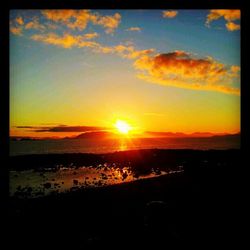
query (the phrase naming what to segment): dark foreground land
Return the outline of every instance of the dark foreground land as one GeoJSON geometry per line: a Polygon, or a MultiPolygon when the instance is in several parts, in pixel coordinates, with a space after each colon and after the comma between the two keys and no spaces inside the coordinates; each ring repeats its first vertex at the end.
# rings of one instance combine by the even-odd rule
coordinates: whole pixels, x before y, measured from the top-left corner
{"type": "Polygon", "coordinates": [[[215,248],[220,247],[224,249],[235,242],[240,250],[239,234],[241,198],[240,182],[242,167],[240,150],[206,151],[178,150],[140,150],[101,155],[81,154],[49,155],[39,155],[11,157],[11,169],[23,169],[48,166],[54,166],[58,164],[93,165],[108,162],[130,162],[132,168],[139,174],[154,166],[162,170],[180,165],[184,168],[184,172],[148,179],[144,179],[129,183],[90,189],[80,190],[76,192],[32,199],[23,199],[11,198],[9,204],[9,234],[10,238],[8,250],[17,245],[21,249],[36,249],[40,247],[58,249],[89,249],[100,248],[119,249],[124,247],[141,249],[148,246],[152,249],[177,249],[193,247],[203,249],[209,246],[215,248]],[[162,201],[155,203],[151,201],[162,201]]]}

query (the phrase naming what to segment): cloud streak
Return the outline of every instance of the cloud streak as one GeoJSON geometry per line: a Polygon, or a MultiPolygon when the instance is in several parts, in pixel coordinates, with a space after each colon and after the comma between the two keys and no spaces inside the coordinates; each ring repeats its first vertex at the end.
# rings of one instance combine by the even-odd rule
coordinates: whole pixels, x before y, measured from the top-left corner
{"type": "Polygon", "coordinates": [[[128,31],[136,31],[140,32],[141,30],[141,28],[137,27],[131,27],[125,30],[128,31]]]}
{"type": "Polygon", "coordinates": [[[171,10],[173,11],[163,11],[162,14],[164,18],[173,18],[177,16],[178,12],[179,11],[175,11],[171,10]]]}
{"type": "Polygon", "coordinates": [[[97,33],[89,33],[82,35],[73,35],[66,33],[60,36],[55,33],[51,32],[46,34],[36,34],[31,36],[32,40],[55,46],[61,47],[67,49],[74,48],[72,47],[81,48],[86,47],[91,48],[93,52],[97,53],[110,54],[115,54],[123,58],[130,59],[135,59],[139,57],[153,53],[156,50],[152,49],[140,50],[136,49],[134,45],[118,44],[120,45],[108,46],[102,45],[101,43],[94,41],[89,41],[99,36],[97,33]]]}
{"type": "Polygon", "coordinates": [[[76,36],[69,34],[66,33],[61,36],[60,36],[55,33],[49,33],[47,34],[36,34],[31,36],[31,39],[35,41],[44,42],[42,43],[53,45],[64,48],[69,48],[76,47],[80,48],[85,47],[95,47],[99,44],[93,41],[88,41],[98,36],[98,34],[96,33],[89,33],[82,35],[78,35],[76,36]]]}
{"type": "Polygon", "coordinates": [[[143,56],[139,58],[134,62],[134,66],[139,72],[137,77],[146,81],[163,85],[171,86],[190,89],[203,90],[210,90],[239,95],[240,93],[240,89],[231,85],[231,81],[236,78],[239,78],[239,74],[240,68],[237,66],[228,67],[225,65],[216,61],[212,57],[198,58],[187,52],[181,51],[176,51],[154,56],[143,56]]]}
{"type": "Polygon", "coordinates": [[[130,59],[135,59],[139,57],[153,53],[155,51],[154,49],[138,50],[133,46],[135,45],[127,45],[121,44],[114,46],[109,46],[111,47],[106,46],[102,46],[100,43],[95,49],[94,47],[95,52],[107,54],[109,53],[112,54],[116,54],[123,58],[130,59]]]}
{"type": "Polygon", "coordinates": [[[28,129],[30,132],[30,130],[34,132],[82,132],[101,131],[105,131],[108,129],[104,127],[90,126],[73,126],[61,125],[59,126],[16,126],[16,128],[21,129],[28,129]]]}

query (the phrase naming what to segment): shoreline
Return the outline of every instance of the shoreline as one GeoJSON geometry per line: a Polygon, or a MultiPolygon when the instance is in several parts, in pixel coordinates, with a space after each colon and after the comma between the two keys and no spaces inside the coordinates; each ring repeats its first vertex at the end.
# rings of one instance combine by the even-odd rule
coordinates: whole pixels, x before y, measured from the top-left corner
{"type": "Polygon", "coordinates": [[[230,149],[210,149],[206,150],[186,149],[156,149],[142,149],[134,150],[118,151],[107,153],[59,153],[37,154],[17,155],[13,156],[9,156],[10,170],[16,170],[31,169],[40,167],[49,166],[53,168],[55,167],[55,164],[67,164],[69,168],[71,163],[75,164],[75,166],[85,165],[89,165],[100,164],[107,162],[115,161],[121,163],[131,161],[136,161],[136,163],[140,163],[146,160],[160,160],[161,164],[170,162],[166,159],[162,162],[163,159],[167,157],[178,157],[182,160],[189,155],[188,159],[194,157],[198,156],[200,161],[202,157],[209,157],[213,158],[219,156],[225,157],[225,155],[230,156],[229,152],[235,154],[238,156],[241,150],[232,148],[230,149]]]}
{"type": "MultiPolygon", "coordinates": [[[[43,239],[44,248],[50,243],[58,248],[67,245],[71,248],[90,249],[96,246],[102,247],[118,246],[122,244],[128,248],[132,244],[140,248],[149,245],[155,246],[159,243],[169,246],[172,240],[174,245],[191,246],[209,241],[211,245],[219,243],[223,244],[237,233],[237,227],[231,226],[238,221],[235,213],[240,202],[238,176],[242,176],[241,170],[243,166],[240,160],[240,150],[214,150],[210,151],[182,150],[155,150],[128,151],[102,155],[75,154],[15,157],[16,167],[29,162],[30,166],[35,163],[39,163],[40,168],[55,164],[58,160],[66,164],[71,164],[73,159],[74,166],[80,166],[84,162],[100,164],[101,163],[118,161],[121,165],[125,162],[130,162],[135,172],[148,171],[153,166],[162,170],[183,164],[184,171],[180,173],[159,176],[157,177],[95,188],[84,189],[59,195],[54,195],[31,199],[10,198],[9,204],[10,223],[12,227],[12,232],[15,238],[21,240],[28,236],[39,242],[41,235],[45,235],[43,239]],[[168,207],[162,214],[170,220],[171,232],[176,232],[176,238],[169,240],[164,230],[156,229],[157,235],[152,234],[144,224],[145,210],[148,204],[153,201],[160,201],[166,203],[168,207]],[[227,219],[230,212],[230,220],[227,219]]],[[[32,243],[27,244],[32,248],[32,243]]]]}

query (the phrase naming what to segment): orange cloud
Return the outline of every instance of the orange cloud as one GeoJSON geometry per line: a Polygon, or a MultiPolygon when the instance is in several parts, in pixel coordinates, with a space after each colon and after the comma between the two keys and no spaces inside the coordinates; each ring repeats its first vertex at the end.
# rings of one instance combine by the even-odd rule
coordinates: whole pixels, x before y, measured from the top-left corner
{"type": "Polygon", "coordinates": [[[47,19],[52,21],[54,22],[61,23],[72,29],[84,30],[86,28],[89,21],[95,21],[93,20],[97,18],[95,16],[91,14],[89,10],[43,10],[42,13],[47,19]]]}
{"type": "Polygon", "coordinates": [[[54,30],[58,28],[59,27],[54,24],[52,24],[48,22],[44,24],[42,24],[39,22],[39,18],[38,16],[34,16],[30,19],[29,20],[25,20],[20,16],[19,16],[10,22],[10,31],[15,35],[22,35],[25,29],[26,30],[32,29],[35,30],[44,31],[47,29],[54,29],[54,30]]]}
{"type": "Polygon", "coordinates": [[[17,17],[15,20],[17,24],[22,25],[24,24],[23,18],[21,17],[17,17]]]}
{"type": "Polygon", "coordinates": [[[22,35],[22,28],[20,27],[15,27],[11,26],[10,28],[10,32],[14,34],[15,35],[22,35]]]}
{"type": "Polygon", "coordinates": [[[100,43],[95,49],[94,47],[94,51],[102,53],[109,53],[116,54],[122,57],[123,58],[131,59],[135,59],[141,56],[146,55],[147,55],[154,52],[154,49],[140,50],[136,50],[136,48],[132,45],[122,45],[122,44],[111,47],[103,46],[100,43]]]}
{"type": "Polygon", "coordinates": [[[182,51],[175,51],[169,53],[156,55],[152,57],[145,55],[137,59],[134,64],[134,67],[140,71],[137,76],[141,79],[158,84],[192,89],[209,90],[219,91],[221,92],[239,95],[240,93],[239,88],[232,87],[230,84],[235,77],[238,77],[239,67],[237,66],[233,66],[229,68],[225,65],[216,61],[212,57],[200,58],[196,58],[189,53],[182,51]]]}
{"type": "Polygon", "coordinates": [[[87,26],[89,22],[91,22],[95,25],[100,25],[104,27],[106,33],[113,33],[116,28],[118,27],[121,20],[121,15],[118,13],[116,13],[112,16],[102,16],[97,13],[92,13],[91,11],[87,10],[43,10],[42,13],[46,18],[52,21],[66,25],[68,28],[73,29],[84,30],[87,26]]]}
{"type": "Polygon", "coordinates": [[[82,35],[75,36],[68,34],[65,33],[63,36],[58,36],[57,34],[53,33],[49,33],[47,34],[38,34],[31,36],[31,39],[35,41],[39,41],[45,43],[45,44],[49,44],[65,48],[79,47],[77,48],[86,47],[93,47],[97,46],[97,43],[93,41],[85,41],[97,36],[97,33],[90,33],[82,35]]]}
{"type": "Polygon", "coordinates": [[[108,33],[109,34],[114,32],[114,31],[118,26],[121,20],[121,15],[118,13],[116,13],[112,16],[98,16],[97,20],[93,22],[96,24],[101,25],[105,28],[106,28],[106,33],[108,33]]]}
{"type": "Polygon", "coordinates": [[[230,31],[240,30],[240,25],[233,22],[231,21],[240,20],[241,16],[241,14],[240,10],[235,10],[217,9],[219,10],[214,9],[212,11],[211,9],[209,13],[207,16],[206,25],[209,26],[211,22],[220,18],[224,18],[227,22],[226,23],[226,28],[230,31]]]}
{"type": "Polygon", "coordinates": [[[75,11],[71,17],[67,20],[66,24],[69,28],[73,29],[84,30],[87,26],[87,25],[90,21],[93,22],[96,20],[96,16],[89,11],[87,10],[78,10],[80,11],[75,11]],[[70,21],[70,19],[74,19],[74,21],[70,21]]]}
{"type": "Polygon", "coordinates": [[[83,38],[86,39],[90,39],[97,38],[99,36],[98,33],[94,32],[95,33],[88,33],[83,35],[83,38]]]}
{"type": "Polygon", "coordinates": [[[163,17],[166,18],[173,18],[177,16],[178,12],[179,11],[163,11],[162,14],[163,12],[163,17]]]}
{"type": "Polygon", "coordinates": [[[218,9],[219,10],[214,9],[212,10],[210,10],[210,12],[207,17],[207,22],[212,22],[210,21],[216,20],[222,17],[224,17],[225,20],[230,21],[240,19],[241,15],[240,10],[234,10],[218,9]]]}
{"type": "Polygon", "coordinates": [[[82,35],[73,35],[65,33],[62,37],[54,33],[49,33],[47,34],[41,34],[33,35],[31,39],[64,48],[68,48],[77,47],[77,48],[88,47],[93,51],[98,53],[115,54],[123,58],[135,60],[134,66],[138,71],[137,77],[146,81],[165,85],[183,88],[205,90],[210,90],[233,94],[240,95],[240,89],[231,85],[231,84],[234,79],[239,80],[240,67],[235,65],[229,67],[216,61],[212,57],[198,58],[187,52],[183,51],[176,51],[164,54],[153,55],[155,49],[139,50],[136,49],[133,44],[121,44],[114,46],[105,46],[95,41],[88,41],[98,36],[98,33],[89,33],[82,35]]]}
{"type": "Polygon", "coordinates": [[[46,18],[55,22],[61,22],[59,21],[65,22],[69,20],[71,18],[75,17],[75,16],[77,12],[76,10],[70,10],[66,9],[68,10],[43,10],[41,11],[42,13],[46,18]]]}
{"type": "Polygon", "coordinates": [[[16,17],[13,21],[10,22],[10,31],[12,34],[21,36],[23,32],[23,30],[22,25],[24,24],[24,20],[23,19],[21,16],[16,17]]]}
{"type": "Polygon", "coordinates": [[[240,25],[236,24],[233,22],[228,22],[227,24],[226,22],[226,27],[229,31],[233,31],[238,30],[240,29],[240,25]]]}
{"type": "Polygon", "coordinates": [[[231,65],[231,72],[235,74],[238,74],[239,70],[240,72],[240,67],[238,66],[233,65],[232,67],[231,65]]]}
{"type": "Polygon", "coordinates": [[[137,27],[131,27],[127,29],[125,30],[127,31],[141,31],[141,28],[137,27]]]}
{"type": "Polygon", "coordinates": [[[121,44],[114,46],[105,46],[95,41],[88,41],[99,36],[96,32],[94,33],[87,33],[83,35],[74,35],[66,33],[64,35],[60,36],[55,33],[40,34],[36,34],[30,37],[32,40],[42,42],[46,44],[54,45],[60,47],[67,49],[75,47],[81,48],[82,47],[87,47],[91,48],[93,52],[108,54],[115,54],[123,58],[131,59],[135,59],[141,56],[150,54],[150,53],[154,52],[154,49],[141,50],[137,50],[133,45],[127,45],[121,44]]]}

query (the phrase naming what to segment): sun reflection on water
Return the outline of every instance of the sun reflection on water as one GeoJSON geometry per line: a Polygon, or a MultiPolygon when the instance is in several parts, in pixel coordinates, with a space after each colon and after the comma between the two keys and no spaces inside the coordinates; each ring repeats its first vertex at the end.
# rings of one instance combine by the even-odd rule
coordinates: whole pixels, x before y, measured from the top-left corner
{"type": "MultiPolygon", "coordinates": [[[[142,175],[138,175],[133,172],[130,166],[122,166],[114,163],[110,164],[104,163],[106,164],[100,164],[96,166],[68,167],[59,166],[57,169],[52,168],[39,170],[10,171],[10,195],[22,198],[29,198],[54,194],[59,193],[70,192],[81,189],[99,187],[133,181],[140,179],[155,177],[161,175],[167,174],[167,172],[161,171],[155,171],[154,169],[149,173],[142,175]]],[[[171,173],[183,171],[176,169],[178,170],[171,173]]]]}

